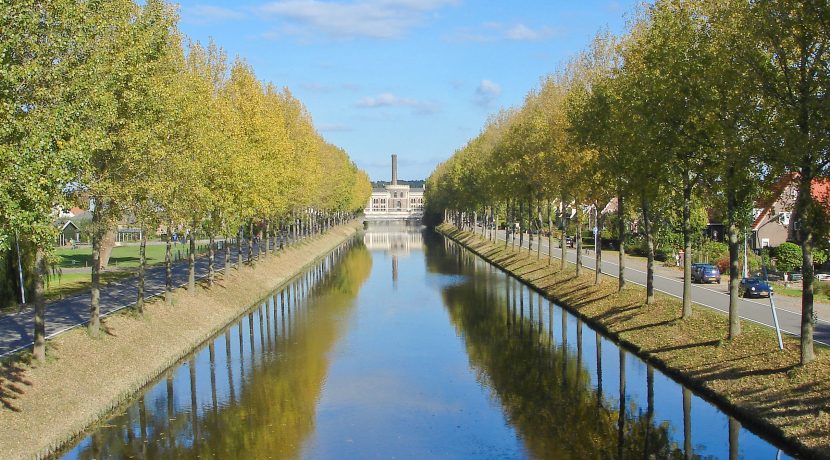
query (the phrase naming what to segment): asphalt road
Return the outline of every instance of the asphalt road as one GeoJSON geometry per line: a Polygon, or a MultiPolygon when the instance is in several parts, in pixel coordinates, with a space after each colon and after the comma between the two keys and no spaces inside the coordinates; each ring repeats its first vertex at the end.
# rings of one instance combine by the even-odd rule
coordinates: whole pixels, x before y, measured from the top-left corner
{"type": "MultiPolygon", "coordinates": [[[[89,318],[90,295],[88,291],[77,295],[48,303],[46,310],[46,329],[47,339],[73,328],[86,324],[89,318]]],[[[0,316],[0,357],[10,354],[22,349],[32,346],[34,338],[34,308],[25,308],[19,311],[0,316]]],[[[100,313],[102,317],[134,304],[137,293],[137,277],[133,276],[101,287],[100,313]]],[[[148,267],[145,277],[145,298],[149,299],[164,292],[165,288],[165,268],[163,264],[148,267]]],[[[173,264],[173,286],[178,287],[186,285],[189,273],[187,259],[173,264]]],[[[195,266],[197,279],[206,277],[208,273],[208,257],[197,257],[195,266]]],[[[215,263],[218,274],[224,270],[224,251],[217,251],[215,263]]],[[[235,246],[231,251],[231,263],[237,263],[237,252],[235,246]]],[[[247,262],[247,245],[243,243],[243,260],[247,262]]],[[[258,247],[255,242],[254,247],[254,256],[258,247]]]]}
{"type": "MultiPolygon", "coordinates": [[[[714,309],[728,315],[729,296],[724,286],[718,285],[692,284],[692,300],[695,304],[714,309]]],[[[740,318],[774,328],[772,311],[768,299],[743,299],[739,299],[740,318]]],[[[682,274],[672,275],[655,270],[654,285],[656,290],[680,298],[683,291],[682,274]]],[[[782,332],[800,337],[801,314],[776,307],[779,324],[782,332]]],[[[819,318],[815,324],[814,339],[825,346],[830,346],[830,322],[819,318]]],[[[645,286],[646,282],[646,271],[633,266],[633,262],[626,259],[625,280],[645,286]]],[[[618,276],[619,270],[615,252],[613,261],[606,254],[602,259],[602,272],[612,276],[618,276]]],[[[593,253],[589,254],[583,253],[583,267],[595,270],[596,261],[593,253]]],[[[567,248],[566,260],[575,264],[576,258],[576,249],[567,248]]],[[[542,256],[546,256],[548,252],[547,238],[543,237],[541,243],[542,256]]],[[[554,239],[553,257],[559,259],[561,255],[558,243],[554,239]]],[[[497,239],[504,241],[506,233],[500,229],[497,233],[497,239]]],[[[532,251],[536,252],[537,240],[534,236],[532,251]]],[[[523,248],[527,249],[527,235],[525,235],[523,248]]]]}

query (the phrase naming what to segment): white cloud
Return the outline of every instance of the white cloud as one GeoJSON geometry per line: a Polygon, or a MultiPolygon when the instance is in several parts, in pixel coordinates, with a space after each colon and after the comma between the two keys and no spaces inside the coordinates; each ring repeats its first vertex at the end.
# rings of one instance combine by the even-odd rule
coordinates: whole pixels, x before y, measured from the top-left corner
{"type": "Polygon", "coordinates": [[[488,22],[483,24],[477,29],[464,28],[456,30],[453,34],[447,37],[447,41],[464,42],[493,42],[502,40],[521,41],[538,41],[553,36],[556,31],[552,28],[547,26],[534,29],[524,24],[520,23],[512,25],[506,25],[499,23],[488,22]]]}
{"type": "Polygon", "coordinates": [[[430,114],[438,111],[439,107],[436,103],[416,100],[416,99],[400,97],[390,93],[383,93],[377,96],[371,96],[365,97],[356,103],[356,107],[363,108],[401,107],[407,107],[412,108],[415,113],[420,114],[430,114]]]}
{"type": "Polygon", "coordinates": [[[480,83],[475,92],[474,98],[474,102],[481,107],[487,107],[501,95],[502,91],[501,86],[491,80],[484,79],[480,83]]]}
{"type": "Polygon", "coordinates": [[[459,0],[354,0],[349,2],[316,0],[278,0],[264,5],[258,9],[263,13],[280,17],[292,22],[282,27],[283,32],[287,34],[312,36],[321,33],[331,37],[344,38],[362,37],[387,39],[399,37],[423,20],[426,13],[447,6],[457,4],[459,0]]]}
{"type": "Polygon", "coordinates": [[[544,27],[537,30],[534,30],[522,24],[517,24],[505,30],[504,31],[504,36],[510,40],[525,41],[533,41],[543,39],[553,34],[552,28],[544,27]]]}
{"type": "Polygon", "coordinates": [[[227,8],[209,5],[195,5],[191,6],[183,7],[182,12],[182,21],[196,24],[205,24],[225,21],[242,19],[246,16],[240,11],[227,8]]]}

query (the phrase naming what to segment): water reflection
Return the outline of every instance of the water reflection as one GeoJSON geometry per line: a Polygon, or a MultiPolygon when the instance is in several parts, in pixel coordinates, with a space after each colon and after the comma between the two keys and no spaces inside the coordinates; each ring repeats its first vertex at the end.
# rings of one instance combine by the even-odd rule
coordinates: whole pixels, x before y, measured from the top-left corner
{"type": "Polygon", "coordinates": [[[741,427],[740,423],[658,372],[652,367],[613,344],[575,318],[514,279],[507,277],[454,243],[446,241],[442,248],[457,266],[448,270],[452,273],[467,273],[469,282],[447,286],[443,291],[444,301],[453,323],[464,339],[471,364],[487,385],[493,388],[505,412],[506,419],[516,428],[531,456],[535,458],[617,458],[621,459],[664,458],[789,458],[767,442],[741,427]],[[554,324],[558,314],[561,324],[554,324]]]}
{"type": "Polygon", "coordinates": [[[363,238],[337,251],[272,295],[175,369],[67,453],[67,458],[354,458],[377,457],[430,458],[561,458],[565,459],[776,458],[777,449],[701,399],[608,340],[531,289],[442,237],[410,227],[369,228],[363,238]]]}
{"type": "Polygon", "coordinates": [[[221,458],[295,458],[305,439],[314,431],[315,409],[329,364],[328,354],[341,335],[346,324],[341,318],[352,313],[356,294],[371,270],[371,257],[367,249],[360,244],[337,251],[280,291],[276,292],[179,367],[170,372],[120,415],[116,416],[66,454],[68,458],[92,459],[107,458],[196,458],[202,456],[221,458]]]}

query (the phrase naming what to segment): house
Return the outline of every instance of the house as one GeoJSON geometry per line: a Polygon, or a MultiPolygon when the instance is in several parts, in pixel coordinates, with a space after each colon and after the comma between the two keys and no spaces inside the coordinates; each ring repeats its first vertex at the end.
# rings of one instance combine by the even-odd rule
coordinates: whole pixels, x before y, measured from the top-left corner
{"type": "Polygon", "coordinates": [[[74,242],[76,243],[80,241],[80,230],[78,226],[70,220],[59,220],[54,224],[59,230],[58,236],[56,242],[58,246],[63,246],[71,244],[74,242]]]}
{"type": "MultiPolygon", "coordinates": [[[[795,223],[797,219],[794,213],[795,205],[798,194],[798,173],[791,173],[781,177],[773,187],[770,194],[763,200],[758,201],[753,211],[753,217],[751,243],[753,248],[757,250],[765,247],[776,247],[784,242],[797,240],[795,223]]],[[[830,211],[830,180],[820,178],[812,180],[811,189],[811,194],[814,200],[830,211]]]]}

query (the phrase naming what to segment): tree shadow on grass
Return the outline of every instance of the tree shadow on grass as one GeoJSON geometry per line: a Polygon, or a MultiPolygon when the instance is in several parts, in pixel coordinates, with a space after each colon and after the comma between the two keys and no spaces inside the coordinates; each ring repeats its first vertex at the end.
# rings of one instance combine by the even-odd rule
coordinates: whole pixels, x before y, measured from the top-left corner
{"type": "Polygon", "coordinates": [[[25,392],[26,387],[32,387],[32,382],[28,379],[27,370],[31,362],[31,355],[27,353],[20,354],[6,358],[0,362],[0,408],[14,412],[19,412],[22,410],[14,403],[17,398],[25,392]]]}
{"type": "Polygon", "coordinates": [[[651,328],[655,327],[659,327],[671,325],[671,324],[675,323],[676,319],[667,320],[658,322],[645,324],[624,329],[619,330],[615,331],[618,333],[622,333],[651,328]]]}
{"type": "Polygon", "coordinates": [[[615,324],[624,323],[635,318],[640,315],[641,304],[637,303],[632,303],[630,304],[621,306],[614,309],[608,310],[594,318],[595,321],[604,324],[615,324]]]}
{"type": "Polygon", "coordinates": [[[129,262],[138,264],[140,262],[140,258],[136,257],[128,256],[113,257],[111,256],[109,260],[109,264],[115,264],[115,265],[127,263],[129,262]]]}
{"type": "Polygon", "coordinates": [[[711,340],[708,341],[693,343],[671,346],[647,350],[651,353],[658,353],[678,350],[695,348],[699,347],[703,347],[716,346],[722,342],[719,340],[711,340]]]}

